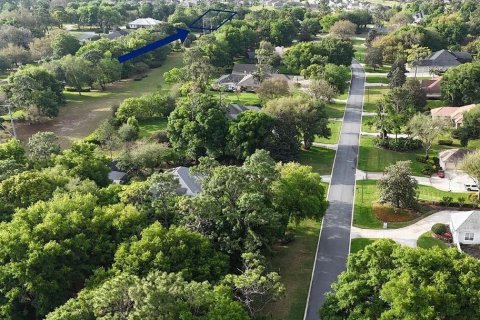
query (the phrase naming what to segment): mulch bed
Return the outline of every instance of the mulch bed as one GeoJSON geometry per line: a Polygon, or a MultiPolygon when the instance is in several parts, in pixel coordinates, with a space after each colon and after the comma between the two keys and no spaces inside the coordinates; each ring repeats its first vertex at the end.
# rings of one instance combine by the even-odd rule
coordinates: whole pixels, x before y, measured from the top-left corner
{"type": "Polygon", "coordinates": [[[463,252],[478,259],[480,259],[480,245],[472,245],[462,244],[460,245],[463,252]]]}
{"type": "Polygon", "coordinates": [[[374,214],[377,219],[384,222],[405,222],[410,221],[418,217],[417,213],[410,210],[403,209],[399,209],[395,210],[392,206],[384,204],[377,203],[373,203],[372,208],[374,214]]]}

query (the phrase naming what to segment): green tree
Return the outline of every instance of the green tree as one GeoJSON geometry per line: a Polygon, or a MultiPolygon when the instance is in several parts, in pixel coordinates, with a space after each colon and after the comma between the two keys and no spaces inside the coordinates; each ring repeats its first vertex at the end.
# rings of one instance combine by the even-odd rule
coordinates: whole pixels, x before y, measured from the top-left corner
{"type": "Polygon", "coordinates": [[[319,174],[313,172],[311,167],[292,162],[279,165],[280,177],[273,185],[274,201],[275,205],[279,211],[285,211],[289,219],[297,223],[304,219],[310,218],[315,219],[320,219],[326,211],[328,204],[324,187],[321,183],[321,178],[319,174]]]}
{"type": "Polygon", "coordinates": [[[61,58],[67,55],[73,55],[77,52],[81,45],[79,41],[76,37],[72,35],[67,32],[57,33],[51,40],[51,45],[53,52],[53,56],[56,58],[61,58]]]}
{"type": "Polygon", "coordinates": [[[379,198],[380,203],[391,203],[396,208],[413,208],[417,203],[417,199],[416,190],[418,186],[418,182],[411,176],[412,174],[410,167],[410,161],[398,161],[397,163],[387,166],[385,170],[385,174],[377,183],[379,190],[380,197],[379,198]]]}
{"type": "Polygon", "coordinates": [[[251,253],[245,253],[242,255],[243,263],[243,269],[241,275],[228,275],[223,282],[232,287],[235,297],[244,304],[252,317],[255,317],[265,306],[268,303],[282,297],[285,293],[285,288],[280,280],[280,276],[275,272],[267,272],[261,257],[257,254],[251,253]]]}
{"type": "Polygon", "coordinates": [[[290,92],[288,83],[285,79],[277,78],[273,77],[265,80],[262,82],[256,91],[261,100],[269,100],[289,95],[289,91],[290,92]]]}
{"type": "Polygon", "coordinates": [[[206,281],[215,282],[227,272],[228,268],[227,256],[215,252],[209,240],[198,233],[189,231],[181,227],[173,227],[167,230],[157,222],[143,230],[140,237],[120,245],[115,255],[115,261],[112,267],[118,272],[124,272],[136,275],[142,277],[153,271],[171,272],[180,273],[185,280],[206,281]]]}
{"type": "Polygon", "coordinates": [[[59,194],[47,202],[39,202],[26,209],[17,210],[10,222],[3,224],[0,233],[0,299],[0,314],[3,319],[41,318],[76,294],[85,285],[85,281],[98,268],[107,266],[112,263],[114,251],[118,244],[124,241],[136,233],[139,227],[144,226],[143,215],[132,206],[115,205],[106,207],[100,207],[95,196],[88,194],[71,193],[73,194],[59,194]]]}
{"type": "Polygon", "coordinates": [[[450,127],[450,123],[442,118],[433,118],[429,116],[422,114],[415,114],[408,123],[407,127],[412,137],[416,138],[422,141],[425,151],[425,159],[429,159],[429,152],[434,141],[437,138],[443,133],[447,132],[450,127]]]}
{"type": "Polygon", "coordinates": [[[10,64],[10,66],[13,65],[17,66],[29,63],[31,58],[30,53],[29,51],[28,51],[23,47],[15,45],[11,43],[9,43],[6,47],[2,48],[0,48],[0,56],[4,57],[10,64]]]}
{"type": "Polygon", "coordinates": [[[330,101],[338,95],[337,91],[335,87],[325,80],[324,79],[320,79],[318,80],[311,80],[310,82],[310,86],[308,90],[309,95],[313,98],[317,100],[323,100],[327,102],[332,102],[330,101]]]}
{"type": "Polygon", "coordinates": [[[480,288],[480,281],[478,269],[480,265],[478,260],[461,253],[454,249],[443,250],[437,247],[429,249],[411,248],[399,245],[390,240],[379,240],[357,253],[349,256],[346,270],[339,277],[337,281],[333,286],[333,291],[328,294],[320,313],[321,319],[354,319],[360,317],[367,319],[463,319],[479,317],[479,307],[476,295],[472,296],[469,292],[478,292],[480,288]]]}
{"type": "Polygon", "coordinates": [[[205,95],[192,95],[180,103],[180,104],[171,114],[168,120],[168,135],[173,148],[192,159],[196,159],[207,154],[215,157],[224,153],[227,129],[227,122],[224,107],[210,97],[205,95]]]}
{"type": "Polygon", "coordinates": [[[410,96],[409,100],[413,106],[414,106],[417,111],[424,111],[427,105],[427,96],[425,91],[422,87],[420,81],[413,79],[407,79],[403,86],[403,88],[407,90],[410,94],[410,96]]]}
{"type": "Polygon", "coordinates": [[[372,67],[375,71],[377,67],[382,67],[383,65],[383,56],[382,49],[380,48],[369,47],[365,56],[365,64],[370,67],[372,67]]]}
{"type": "Polygon", "coordinates": [[[279,46],[289,46],[292,42],[298,32],[297,28],[291,20],[287,19],[280,19],[276,20],[272,20],[270,23],[270,37],[272,44],[279,46]]]}
{"type": "MultiPolygon", "coordinates": [[[[466,172],[476,183],[478,186],[480,182],[480,151],[476,150],[478,151],[476,151],[465,156],[463,160],[460,165],[460,168],[466,172]]],[[[477,194],[479,201],[480,199],[480,190],[477,194]]]]}
{"type": "Polygon", "coordinates": [[[97,152],[95,145],[83,142],[81,143],[74,143],[71,148],[66,150],[61,154],[56,156],[54,162],[64,168],[73,176],[77,176],[83,179],[89,179],[96,182],[100,186],[105,186],[109,183],[108,174],[110,170],[108,166],[108,160],[102,155],[97,152]]]}
{"type": "Polygon", "coordinates": [[[432,19],[432,26],[447,40],[450,45],[456,45],[460,43],[463,43],[468,33],[468,26],[465,20],[457,13],[453,13],[448,15],[441,15],[436,17],[432,19]]]}
{"type": "Polygon", "coordinates": [[[473,139],[480,139],[480,107],[477,106],[464,114],[464,118],[463,121],[462,126],[453,131],[453,137],[459,139],[462,145],[463,146],[467,146],[469,141],[473,139]]]}
{"type": "Polygon", "coordinates": [[[333,86],[334,86],[338,93],[343,93],[349,86],[348,82],[351,77],[349,68],[345,66],[328,63],[325,67],[322,74],[322,78],[324,79],[333,86]]]}
{"type": "Polygon", "coordinates": [[[387,76],[390,82],[390,87],[393,88],[399,87],[403,85],[406,81],[406,77],[405,73],[406,73],[405,63],[401,60],[396,60],[394,64],[392,66],[387,76]]]}
{"type": "Polygon", "coordinates": [[[64,74],[65,80],[67,85],[72,87],[76,89],[80,96],[83,88],[92,84],[92,73],[93,71],[90,63],[85,59],[80,57],[68,55],[62,58],[60,62],[62,70],[64,74]]]}
{"type": "Polygon", "coordinates": [[[0,143],[0,160],[13,160],[17,162],[22,164],[25,163],[26,158],[25,155],[25,151],[20,141],[15,139],[12,139],[8,141],[3,143],[0,143]]]}
{"type": "Polygon", "coordinates": [[[4,180],[9,178],[20,173],[25,170],[25,168],[24,164],[18,162],[12,159],[5,159],[1,160],[0,158],[0,182],[4,181],[4,180]]]}
{"type": "Polygon", "coordinates": [[[472,63],[466,63],[450,69],[445,73],[442,79],[441,87],[442,97],[445,102],[458,106],[464,104],[477,103],[480,99],[480,92],[478,89],[480,86],[480,63],[476,62],[472,63]]]}
{"type": "Polygon", "coordinates": [[[227,148],[229,152],[239,159],[244,159],[254,153],[258,149],[266,149],[272,136],[273,125],[273,118],[262,112],[247,111],[238,115],[238,117],[234,120],[229,122],[228,129],[227,148]]]}
{"type": "Polygon", "coordinates": [[[51,156],[60,153],[60,146],[58,142],[58,137],[52,132],[37,132],[30,137],[28,141],[28,146],[30,157],[34,162],[38,162],[40,165],[44,166],[48,164],[51,158],[51,156]]]}
{"type": "Polygon", "coordinates": [[[27,66],[10,75],[6,84],[3,88],[11,102],[17,108],[23,109],[31,113],[37,113],[41,116],[53,117],[57,115],[59,106],[64,103],[63,88],[62,84],[57,80],[53,74],[47,71],[44,67],[34,66],[27,66]]]}

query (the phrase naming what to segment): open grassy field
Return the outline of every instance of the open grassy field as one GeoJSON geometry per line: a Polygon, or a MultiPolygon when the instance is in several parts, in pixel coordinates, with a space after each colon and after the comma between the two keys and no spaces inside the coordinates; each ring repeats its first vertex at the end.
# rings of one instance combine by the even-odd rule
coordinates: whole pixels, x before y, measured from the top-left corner
{"type": "Polygon", "coordinates": [[[242,105],[250,105],[248,106],[256,105],[260,105],[260,100],[256,93],[248,92],[235,93],[233,92],[227,92],[209,91],[210,94],[219,99],[220,99],[220,95],[225,102],[232,103],[236,103],[242,105]]]}
{"type": "Polygon", "coordinates": [[[417,242],[417,246],[421,248],[429,249],[433,247],[437,246],[441,248],[448,248],[448,245],[442,241],[433,237],[431,231],[428,231],[423,234],[418,238],[417,242]]]}
{"type": "Polygon", "coordinates": [[[160,90],[166,92],[171,88],[163,82],[163,73],[173,68],[182,66],[183,62],[181,53],[172,53],[161,67],[149,71],[148,76],[141,81],[125,80],[120,81],[109,86],[107,90],[103,92],[99,91],[86,92],[81,95],[77,93],[65,92],[67,104],[61,108],[58,117],[49,121],[39,124],[21,124],[17,125],[17,132],[20,139],[25,141],[33,134],[39,131],[51,131],[59,136],[62,148],[68,148],[74,141],[82,139],[95,130],[101,122],[111,116],[111,107],[119,104],[126,98],[140,95],[160,90]]]}
{"type": "Polygon", "coordinates": [[[338,143],[339,136],[342,124],[342,122],[340,121],[334,121],[330,120],[328,125],[331,130],[331,134],[330,138],[317,137],[315,138],[315,142],[322,143],[330,144],[334,144],[338,143]]]}
{"type": "Polygon", "coordinates": [[[345,103],[341,102],[334,102],[326,104],[326,112],[329,118],[343,118],[344,113],[346,105],[345,103]]]}
{"type": "Polygon", "coordinates": [[[389,83],[389,79],[385,76],[387,75],[370,75],[366,76],[366,82],[369,83],[383,83],[387,84],[389,83]]]}
{"type": "Polygon", "coordinates": [[[441,107],[446,106],[448,105],[444,103],[443,100],[427,100],[427,108],[430,109],[438,108],[441,107]]]}
{"type": "Polygon", "coordinates": [[[165,130],[167,127],[167,119],[165,118],[150,118],[152,119],[140,120],[139,123],[139,134],[140,138],[148,138],[154,133],[160,130],[165,130]]]}
{"type": "MultiPolygon", "coordinates": [[[[357,181],[354,208],[353,225],[364,228],[382,228],[383,222],[377,219],[374,214],[372,204],[378,201],[379,195],[377,185],[377,181],[373,180],[362,180],[357,181]]],[[[455,202],[460,197],[468,198],[468,193],[457,193],[442,191],[429,186],[420,185],[418,188],[419,195],[419,199],[423,200],[440,201],[445,196],[453,197],[455,202]]],[[[410,224],[411,222],[393,222],[389,224],[389,228],[399,228],[410,224]]]]}
{"type": "Polygon", "coordinates": [[[364,66],[365,70],[365,72],[370,73],[378,73],[383,75],[386,76],[386,72],[387,73],[390,71],[391,67],[391,65],[383,65],[383,66],[375,68],[368,66],[364,66]]]}
{"type": "MultiPolygon", "coordinates": [[[[380,172],[384,171],[385,167],[398,161],[411,160],[411,168],[414,175],[422,176],[422,169],[424,168],[424,164],[416,161],[416,157],[423,157],[426,152],[422,149],[410,152],[398,152],[379,148],[375,146],[374,142],[375,138],[371,137],[362,136],[360,140],[359,160],[358,165],[359,169],[370,172],[380,172]]],[[[438,152],[441,150],[450,148],[452,147],[441,146],[435,143],[430,150],[430,156],[438,156],[438,152]]]]}
{"type": "Polygon", "coordinates": [[[356,253],[361,250],[365,248],[368,245],[374,242],[377,239],[363,238],[354,238],[356,239],[351,239],[350,252],[351,253],[356,253]]]}
{"type": "Polygon", "coordinates": [[[287,245],[278,245],[274,247],[274,255],[271,260],[271,264],[272,270],[277,272],[282,276],[282,281],[286,287],[286,296],[282,299],[268,305],[262,313],[266,319],[279,320],[302,320],[304,315],[309,286],[320,228],[320,222],[313,220],[305,220],[296,225],[291,225],[295,236],[295,240],[287,245]]]}
{"type": "Polygon", "coordinates": [[[374,123],[375,117],[373,116],[363,116],[362,118],[362,122],[361,131],[364,132],[371,132],[373,133],[378,131],[375,127],[374,123]]]}
{"type": "Polygon", "coordinates": [[[331,174],[331,172],[335,155],[335,151],[329,149],[317,147],[313,147],[309,150],[301,150],[299,160],[298,162],[304,165],[308,165],[313,167],[314,171],[322,175],[327,175],[331,174]]]}

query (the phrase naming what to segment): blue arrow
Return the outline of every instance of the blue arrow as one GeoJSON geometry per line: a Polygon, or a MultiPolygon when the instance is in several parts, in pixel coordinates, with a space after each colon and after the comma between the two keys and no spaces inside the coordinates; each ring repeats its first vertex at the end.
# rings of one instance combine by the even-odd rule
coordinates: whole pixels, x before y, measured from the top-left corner
{"type": "Polygon", "coordinates": [[[174,41],[179,40],[183,43],[187,37],[190,31],[180,28],[176,28],[177,33],[169,36],[163,39],[156,41],[145,46],[118,57],[118,62],[122,63],[151,51],[168,44],[174,41]]]}

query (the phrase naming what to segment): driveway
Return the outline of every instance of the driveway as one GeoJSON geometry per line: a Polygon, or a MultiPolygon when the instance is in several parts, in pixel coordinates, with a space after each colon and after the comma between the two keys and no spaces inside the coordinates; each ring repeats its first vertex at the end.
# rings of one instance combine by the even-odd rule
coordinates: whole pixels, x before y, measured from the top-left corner
{"type": "MultiPolygon", "coordinates": [[[[421,185],[430,186],[443,191],[460,192],[468,192],[465,188],[464,184],[466,183],[475,184],[474,180],[469,177],[466,173],[459,171],[447,171],[445,178],[441,178],[435,175],[429,177],[415,176],[411,176],[421,185]]],[[[377,180],[381,179],[385,174],[381,172],[365,172],[357,169],[357,180],[377,180]]]]}
{"type": "Polygon", "coordinates": [[[424,233],[430,230],[433,224],[440,223],[448,224],[450,221],[450,216],[461,211],[440,211],[429,216],[407,227],[395,229],[365,229],[352,226],[351,233],[352,240],[354,238],[368,238],[377,239],[386,238],[394,240],[398,243],[412,247],[416,247],[417,239],[424,233]]]}
{"type": "Polygon", "coordinates": [[[347,257],[349,253],[350,241],[350,234],[355,184],[355,175],[358,153],[358,148],[361,125],[361,118],[365,77],[363,68],[358,62],[354,60],[351,67],[352,71],[352,79],[340,137],[333,168],[328,196],[330,205],[323,220],[318,244],[304,319],[309,320],[319,320],[318,312],[324,301],[326,293],[330,291],[332,283],[336,281],[339,274],[345,270],[347,257]]]}

